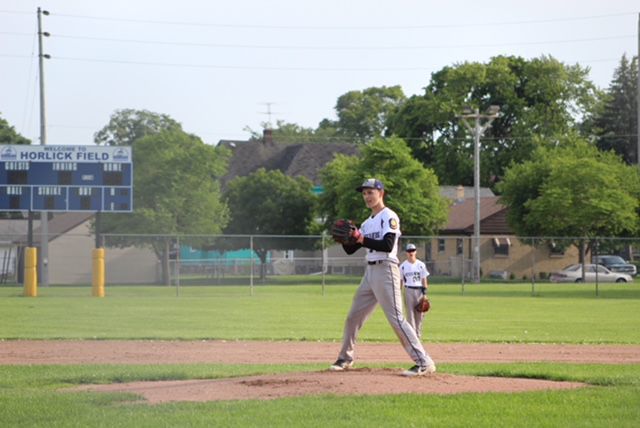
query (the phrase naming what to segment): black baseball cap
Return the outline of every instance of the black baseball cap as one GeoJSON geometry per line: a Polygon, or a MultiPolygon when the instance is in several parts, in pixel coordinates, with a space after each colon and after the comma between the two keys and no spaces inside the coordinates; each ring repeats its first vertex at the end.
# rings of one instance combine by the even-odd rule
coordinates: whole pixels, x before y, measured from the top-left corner
{"type": "Polygon", "coordinates": [[[374,178],[370,178],[366,180],[358,187],[356,189],[357,192],[362,192],[362,190],[366,188],[370,188],[380,190],[384,190],[384,186],[382,182],[381,181],[374,178]]]}

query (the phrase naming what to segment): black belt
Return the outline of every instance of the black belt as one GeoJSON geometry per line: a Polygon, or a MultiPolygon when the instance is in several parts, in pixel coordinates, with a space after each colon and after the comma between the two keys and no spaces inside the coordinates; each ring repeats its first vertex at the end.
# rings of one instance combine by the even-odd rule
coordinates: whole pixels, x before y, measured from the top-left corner
{"type": "Polygon", "coordinates": [[[415,289],[422,289],[423,287],[407,286],[406,287],[406,288],[415,289]]]}
{"type": "Polygon", "coordinates": [[[384,262],[388,260],[377,260],[375,261],[367,261],[367,264],[370,265],[382,264],[384,262]]]}

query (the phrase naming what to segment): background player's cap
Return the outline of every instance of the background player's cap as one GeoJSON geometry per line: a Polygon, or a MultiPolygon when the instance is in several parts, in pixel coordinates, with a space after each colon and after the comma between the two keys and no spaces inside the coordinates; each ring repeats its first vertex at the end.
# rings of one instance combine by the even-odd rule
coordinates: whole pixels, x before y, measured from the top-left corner
{"type": "Polygon", "coordinates": [[[412,251],[416,251],[416,249],[417,249],[415,245],[411,243],[409,243],[408,245],[407,243],[406,250],[407,252],[412,251]]]}
{"type": "Polygon", "coordinates": [[[382,182],[374,178],[369,178],[363,182],[361,186],[357,187],[356,190],[358,192],[362,192],[362,190],[366,188],[370,188],[380,190],[384,190],[384,187],[382,182]]]}

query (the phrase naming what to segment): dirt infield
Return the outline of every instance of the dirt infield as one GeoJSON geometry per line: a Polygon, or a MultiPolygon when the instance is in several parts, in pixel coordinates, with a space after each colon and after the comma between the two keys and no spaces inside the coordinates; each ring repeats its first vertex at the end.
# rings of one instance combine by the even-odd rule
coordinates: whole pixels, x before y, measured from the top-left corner
{"type": "MultiPolygon", "coordinates": [[[[0,341],[0,364],[172,364],[205,363],[263,364],[333,363],[341,344],[322,342],[207,341],[0,341]]],[[[531,362],[538,361],[580,363],[640,363],[640,345],[565,345],[543,344],[426,344],[426,348],[437,363],[484,362],[531,362]]],[[[361,367],[371,363],[410,363],[400,343],[357,343],[356,348],[356,363],[361,367]]]]}
{"type": "MultiPolygon", "coordinates": [[[[576,388],[584,385],[579,383],[509,378],[461,376],[440,373],[418,378],[404,378],[398,374],[412,364],[398,343],[381,344],[361,343],[356,346],[357,368],[346,372],[333,372],[325,371],[256,376],[218,380],[169,381],[105,385],[85,385],[75,390],[136,392],[141,395],[150,403],[160,403],[170,401],[196,401],[254,399],[270,399],[292,396],[322,394],[346,395],[353,394],[364,395],[414,393],[452,394],[466,392],[515,392],[535,390],[576,388]],[[365,366],[372,363],[398,364],[397,369],[370,369],[365,366]]],[[[0,345],[0,364],[177,364],[200,363],[261,364],[325,363],[329,365],[334,359],[340,346],[336,343],[302,342],[182,341],[2,341],[0,345]]],[[[426,348],[437,363],[478,362],[547,362],[633,364],[640,363],[640,345],[557,345],[475,344],[428,344],[426,348]]]]}

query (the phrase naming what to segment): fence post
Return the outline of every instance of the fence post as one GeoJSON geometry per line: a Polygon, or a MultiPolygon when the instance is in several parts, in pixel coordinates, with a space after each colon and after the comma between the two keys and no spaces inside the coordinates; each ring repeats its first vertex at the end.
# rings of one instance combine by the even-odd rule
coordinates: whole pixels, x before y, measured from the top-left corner
{"type": "Polygon", "coordinates": [[[321,237],[322,267],[321,266],[322,272],[322,296],[326,295],[325,294],[325,273],[327,269],[327,264],[326,253],[327,249],[325,247],[326,242],[325,239],[326,235],[326,231],[323,230],[322,233],[321,237]]]}
{"type": "Polygon", "coordinates": [[[532,288],[531,292],[532,296],[535,296],[535,266],[536,262],[535,255],[537,249],[535,236],[533,239],[532,237],[532,257],[531,276],[531,280],[532,288]]]}
{"type": "Polygon", "coordinates": [[[176,297],[180,297],[180,256],[181,250],[180,243],[180,239],[178,235],[176,238],[176,243],[177,247],[176,252],[176,258],[174,263],[175,267],[174,266],[176,281],[176,297]]]}
{"type": "Polygon", "coordinates": [[[592,263],[593,261],[593,255],[595,255],[596,264],[595,265],[595,293],[596,297],[599,296],[599,264],[597,263],[598,251],[599,244],[597,238],[593,241],[592,248],[592,263]]]}
{"type": "Polygon", "coordinates": [[[254,286],[253,275],[254,263],[253,265],[254,252],[253,239],[253,235],[251,235],[250,238],[250,295],[253,296],[253,290],[254,286]]]}
{"type": "Polygon", "coordinates": [[[465,279],[465,274],[466,274],[465,270],[465,266],[464,251],[463,252],[461,255],[461,294],[464,295],[465,279]]]}

